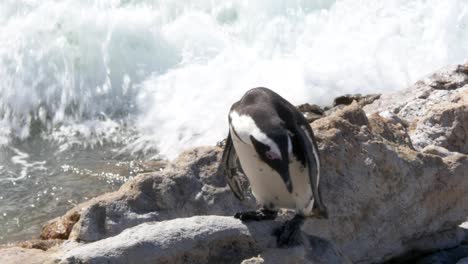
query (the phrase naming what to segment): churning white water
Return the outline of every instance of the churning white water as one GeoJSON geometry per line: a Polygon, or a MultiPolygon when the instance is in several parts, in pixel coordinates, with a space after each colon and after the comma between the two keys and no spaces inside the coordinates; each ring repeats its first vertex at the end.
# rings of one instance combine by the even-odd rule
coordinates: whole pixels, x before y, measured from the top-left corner
{"type": "Polygon", "coordinates": [[[407,86],[425,74],[445,65],[462,62],[468,58],[468,2],[461,0],[393,0],[389,1],[369,0],[264,0],[260,1],[168,0],[151,1],[47,0],[5,0],[0,3],[0,142],[6,144],[13,138],[25,139],[31,135],[35,123],[48,132],[46,136],[60,141],[66,147],[70,144],[87,144],[99,137],[114,140],[122,140],[115,131],[124,126],[139,136],[128,141],[131,152],[155,147],[164,155],[173,157],[182,149],[201,144],[213,144],[226,134],[226,113],[230,105],[251,87],[266,86],[274,89],[294,103],[309,102],[322,104],[329,102],[333,96],[344,93],[386,92],[407,86]]]}
{"type": "MultiPolygon", "coordinates": [[[[326,104],[335,96],[345,93],[382,93],[404,88],[426,74],[448,64],[461,63],[468,59],[468,2],[464,0],[286,0],[75,0],[1,0],[0,5],[0,146],[0,182],[14,182],[16,186],[27,180],[33,170],[47,179],[49,173],[64,165],[65,161],[54,164],[50,157],[74,157],[76,151],[104,149],[102,157],[152,158],[160,155],[171,158],[184,149],[197,145],[214,144],[227,134],[227,113],[230,106],[249,88],[260,86],[272,88],[295,104],[306,102],[326,104]],[[25,145],[34,140],[46,148],[49,157],[45,158],[33,146],[28,155],[25,145]]],[[[0,220],[2,216],[2,201],[8,191],[15,193],[16,189],[0,184],[0,220]]],[[[79,181],[72,188],[79,188],[79,181]]]]}

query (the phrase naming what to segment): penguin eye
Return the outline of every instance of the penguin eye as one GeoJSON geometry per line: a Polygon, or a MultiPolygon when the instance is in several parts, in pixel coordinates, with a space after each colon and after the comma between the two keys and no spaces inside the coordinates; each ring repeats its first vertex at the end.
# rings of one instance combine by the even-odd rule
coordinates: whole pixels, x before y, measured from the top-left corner
{"type": "Polygon", "coordinates": [[[270,150],[271,151],[267,151],[265,154],[266,157],[270,160],[274,160],[281,159],[281,156],[280,156],[276,153],[275,152],[270,150]]]}

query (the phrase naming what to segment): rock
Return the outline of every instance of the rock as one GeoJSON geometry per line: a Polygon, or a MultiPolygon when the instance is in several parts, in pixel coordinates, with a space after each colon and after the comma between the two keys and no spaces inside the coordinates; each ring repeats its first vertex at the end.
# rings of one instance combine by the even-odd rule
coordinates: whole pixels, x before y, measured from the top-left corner
{"type": "MultiPolygon", "coordinates": [[[[405,140],[388,140],[380,126],[373,125],[372,114],[368,119],[366,113],[355,103],[331,115],[318,120],[312,124],[321,149],[322,171],[321,181],[323,198],[328,208],[329,220],[308,220],[306,228],[307,232],[333,242],[352,262],[367,263],[382,262],[414,250],[419,251],[432,250],[435,246],[443,248],[453,246],[452,241],[440,242],[445,240],[439,238],[445,230],[456,227],[465,220],[468,213],[466,192],[468,188],[468,157],[459,153],[445,158],[418,152],[411,148],[405,140]],[[431,236],[432,240],[424,240],[431,236]]],[[[407,138],[398,134],[404,135],[404,125],[393,127],[394,123],[382,118],[378,122],[387,122],[388,132],[394,138],[407,138]]]]}
{"type": "Polygon", "coordinates": [[[69,239],[83,241],[95,241],[118,234],[125,229],[146,222],[159,221],[181,217],[212,214],[219,215],[232,215],[239,211],[256,208],[252,196],[242,203],[233,196],[226,183],[218,162],[222,153],[222,148],[202,147],[181,154],[172,164],[168,165],[161,171],[141,175],[123,185],[119,191],[102,195],[84,203],[71,210],[63,217],[56,218],[48,223],[43,229],[41,238],[66,238],[65,230],[69,230],[70,216],[74,215],[79,212],[78,220],[69,233],[69,239]],[[64,234],[59,236],[54,234],[64,234]]]}
{"type": "Polygon", "coordinates": [[[412,246],[413,249],[405,254],[385,262],[387,264],[394,264],[415,263],[419,260],[425,263],[431,263],[427,260],[433,260],[441,258],[441,260],[447,260],[446,264],[447,263],[454,263],[454,261],[448,261],[449,257],[453,259],[457,251],[449,252],[441,251],[439,250],[447,248],[451,249],[456,248],[460,245],[467,236],[464,229],[459,227],[457,227],[450,230],[440,232],[434,236],[427,236],[420,240],[415,242],[412,246]],[[436,253],[429,253],[431,252],[438,252],[436,253]],[[426,245],[432,245],[429,247],[426,245]]]}
{"type": "Polygon", "coordinates": [[[311,123],[316,120],[320,118],[324,115],[324,110],[320,107],[317,105],[313,104],[313,105],[307,103],[297,106],[297,107],[300,112],[303,113],[309,123],[311,123]]]}
{"type": "Polygon", "coordinates": [[[45,251],[51,248],[56,247],[63,243],[63,240],[59,239],[50,239],[46,240],[42,239],[32,239],[34,240],[30,240],[18,243],[17,246],[27,249],[39,249],[45,251]]]}
{"type": "Polygon", "coordinates": [[[57,219],[50,222],[44,226],[41,232],[40,237],[42,239],[68,239],[68,238],[73,227],[79,219],[80,215],[76,209],[72,209],[63,216],[57,219]]]}
{"type": "MultiPolygon", "coordinates": [[[[328,262],[314,262],[313,258],[320,259],[313,253],[323,254],[323,252],[302,246],[291,249],[276,249],[276,238],[272,236],[273,230],[279,226],[280,222],[268,221],[262,223],[252,222],[245,224],[233,217],[213,216],[197,216],[189,218],[182,218],[166,221],[142,224],[128,229],[116,236],[76,247],[59,257],[56,261],[63,264],[82,263],[106,263],[111,264],[128,263],[239,263],[244,259],[243,263],[330,263],[328,262]],[[251,258],[259,253],[263,252],[261,257],[251,258]],[[306,251],[311,253],[306,255],[306,251]]],[[[331,244],[322,244],[320,249],[326,251],[329,257],[335,257],[336,263],[346,263],[337,256],[329,255],[335,250],[327,248],[331,244]]],[[[309,237],[310,242],[319,238],[309,237]]]]}
{"type": "Polygon", "coordinates": [[[386,115],[381,115],[374,113],[368,117],[369,127],[373,133],[379,135],[386,140],[393,143],[406,146],[414,150],[411,139],[408,133],[408,125],[402,120],[395,116],[390,114],[386,115]]]}
{"type": "Polygon", "coordinates": [[[258,256],[259,257],[255,257],[248,259],[247,259],[241,262],[241,264],[258,264],[265,263],[265,261],[262,257],[258,256]]]}
{"type": "Polygon", "coordinates": [[[443,157],[448,157],[448,156],[456,154],[456,152],[452,152],[442,147],[433,145],[431,145],[424,147],[421,151],[421,152],[429,154],[436,155],[443,157]]]}
{"type": "Polygon", "coordinates": [[[420,260],[415,263],[417,264],[450,264],[455,263],[459,264],[465,262],[461,259],[468,257],[468,246],[460,246],[447,250],[446,250],[435,253],[423,258],[420,260]]]}
{"type": "Polygon", "coordinates": [[[429,145],[440,146],[452,151],[468,154],[468,103],[456,103],[446,102],[448,103],[439,104],[430,109],[426,115],[414,123],[412,131],[410,132],[415,148],[422,149],[429,145]]]}
{"type": "Polygon", "coordinates": [[[238,263],[247,257],[258,254],[259,249],[250,233],[249,229],[240,222],[231,217],[224,217],[209,216],[205,217],[182,218],[169,221],[142,224],[128,229],[116,236],[78,247],[73,249],[60,258],[60,263],[170,263],[238,263]]]}
{"type": "Polygon", "coordinates": [[[457,89],[464,86],[464,85],[468,84],[468,64],[463,65],[457,65],[454,70],[444,71],[440,71],[433,74],[430,78],[428,83],[431,87],[435,89],[446,90],[452,90],[457,89]]]}
{"type": "Polygon", "coordinates": [[[50,262],[50,254],[42,250],[36,249],[27,249],[19,247],[10,247],[1,249],[0,250],[0,263],[5,264],[16,264],[20,263],[25,264],[42,264],[50,262]]]}
{"type": "Polygon", "coordinates": [[[378,113],[379,114],[392,113],[409,125],[408,133],[414,146],[417,150],[421,150],[430,145],[442,147],[452,152],[457,152],[468,154],[468,87],[467,83],[468,77],[468,64],[446,68],[429,76],[403,91],[397,93],[382,95],[380,99],[371,104],[365,106],[364,109],[368,114],[378,113]]]}
{"type": "Polygon", "coordinates": [[[365,105],[370,104],[376,100],[380,98],[381,94],[373,94],[362,96],[364,95],[359,94],[355,94],[351,95],[352,94],[349,94],[341,96],[335,98],[333,103],[333,107],[335,107],[341,105],[349,105],[353,103],[353,101],[356,101],[361,107],[365,105]]]}
{"type": "Polygon", "coordinates": [[[320,106],[313,104],[306,103],[296,106],[296,107],[299,111],[303,113],[310,112],[314,113],[318,115],[323,115],[324,111],[320,106]]]}
{"type": "Polygon", "coordinates": [[[340,96],[335,98],[331,107],[329,106],[325,107],[323,115],[326,116],[330,115],[334,113],[339,110],[341,110],[345,107],[352,104],[354,102],[355,102],[361,107],[372,103],[376,100],[380,98],[381,94],[360,95],[362,94],[345,94],[347,95],[340,96]]]}
{"type": "Polygon", "coordinates": [[[56,240],[32,240],[30,241],[23,242],[18,245],[0,247],[0,263],[5,264],[56,264],[56,259],[72,249],[81,245],[81,244],[72,241],[56,240]]]}

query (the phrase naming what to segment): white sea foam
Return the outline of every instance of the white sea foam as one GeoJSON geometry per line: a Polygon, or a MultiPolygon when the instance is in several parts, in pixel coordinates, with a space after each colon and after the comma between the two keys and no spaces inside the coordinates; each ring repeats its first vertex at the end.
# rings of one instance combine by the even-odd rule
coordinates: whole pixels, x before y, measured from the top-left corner
{"type": "Polygon", "coordinates": [[[227,113],[230,107],[247,89],[257,86],[270,87],[294,103],[308,102],[326,104],[335,96],[344,93],[388,92],[408,86],[422,76],[448,64],[461,63],[468,59],[468,3],[464,0],[365,0],[308,1],[269,0],[253,1],[163,0],[155,1],[27,0],[8,0],[0,2],[0,145],[15,137],[22,139],[29,137],[37,126],[50,138],[56,139],[65,148],[75,144],[98,144],[104,140],[125,141],[125,152],[149,152],[156,147],[164,155],[173,157],[182,149],[201,144],[213,144],[227,134],[227,113]]]}

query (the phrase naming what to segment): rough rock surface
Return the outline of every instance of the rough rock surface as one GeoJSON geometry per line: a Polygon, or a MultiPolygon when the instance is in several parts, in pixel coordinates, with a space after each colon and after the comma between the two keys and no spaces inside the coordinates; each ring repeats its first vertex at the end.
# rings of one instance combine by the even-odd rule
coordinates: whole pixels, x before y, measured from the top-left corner
{"type": "Polygon", "coordinates": [[[56,221],[51,222],[44,227],[40,235],[40,238],[45,239],[68,239],[73,226],[77,223],[80,218],[80,213],[76,209],[68,212],[63,216],[59,217],[56,221]]]}
{"type": "Polygon", "coordinates": [[[269,221],[264,223],[252,222],[246,225],[240,221],[231,217],[215,216],[199,216],[189,218],[181,218],[173,220],[143,224],[130,228],[115,236],[74,248],[56,259],[59,263],[67,264],[78,263],[107,263],[111,264],[128,263],[240,263],[243,259],[262,254],[258,259],[265,259],[265,263],[328,263],[326,262],[314,262],[326,255],[328,260],[333,260],[333,263],[346,263],[337,258],[338,254],[327,244],[320,245],[321,241],[319,238],[309,237],[308,240],[313,242],[293,249],[277,249],[276,240],[272,235],[273,229],[279,226],[279,222],[269,221]],[[319,254],[307,254],[307,252],[316,252],[319,254]],[[312,250],[311,245],[316,251],[312,250]]]}
{"type": "Polygon", "coordinates": [[[45,263],[50,260],[50,254],[41,250],[37,249],[27,249],[19,247],[9,247],[0,249],[0,263],[5,264],[16,264],[20,263],[29,264],[41,264],[45,263]]]}
{"type": "MultiPolygon", "coordinates": [[[[251,235],[249,229],[239,221],[231,217],[201,216],[189,218],[180,218],[174,220],[142,224],[124,231],[118,235],[72,249],[62,257],[60,263],[127,263],[239,263],[245,258],[259,253],[260,249],[251,235]]],[[[257,234],[261,237],[270,235],[261,231],[257,234]]]]}
{"type": "Polygon", "coordinates": [[[324,110],[319,106],[318,105],[305,103],[306,104],[303,104],[296,106],[299,111],[304,114],[304,115],[309,123],[310,123],[323,117],[324,113],[324,110]]]}
{"type": "Polygon", "coordinates": [[[346,95],[340,96],[335,98],[333,102],[333,107],[335,107],[341,105],[349,105],[353,103],[355,101],[361,106],[362,106],[373,103],[375,100],[379,99],[381,95],[379,94],[373,94],[362,96],[364,95],[358,94],[348,94],[346,95]]]}
{"type": "MultiPolygon", "coordinates": [[[[254,209],[255,202],[248,199],[242,203],[233,196],[227,186],[218,162],[221,156],[221,148],[202,147],[181,154],[174,162],[161,171],[153,173],[143,174],[123,185],[119,191],[100,196],[80,205],[69,211],[67,215],[79,212],[81,216],[69,235],[70,239],[89,242],[98,240],[118,234],[125,229],[145,222],[158,221],[182,217],[187,217],[195,215],[232,215],[241,210],[254,209]]],[[[68,221],[66,217],[59,217],[46,224],[41,235],[44,238],[56,238],[47,234],[61,233],[63,222],[68,221]],[[54,231],[58,226],[60,231],[54,231]]]]}
{"type": "MultiPolygon", "coordinates": [[[[316,121],[313,126],[321,148],[323,174],[321,178],[323,200],[328,204],[329,220],[312,220],[307,223],[307,232],[322,237],[334,242],[351,261],[359,263],[371,263],[384,261],[411,251],[431,251],[435,246],[450,247],[452,243],[459,243],[459,240],[440,245],[437,235],[442,232],[453,229],[465,220],[468,213],[468,198],[466,194],[468,190],[468,156],[458,153],[444,158],[415,151],[406,144],[402,144],[397,140],[389,140],[380,134],[381,129],[372,125],[372,115],[368,117],[356,103],[330,116],[316,121]]],[[[392,134],[404,133],[403,129],[392,134]]],[[[389,127],[390,131],[399,127],[389,127]]]]}
{"type": "Polygon", "coordinates": [[[418,82],[408,89],[398,93],[382,95],[380,99],[371,104],[364,107],[364,110],[368,113],[378,113],[382,116],[388,118],[397,118],[404,121],[409,127],[408,132],[413,144],[416,149],[421,150],[426,147],[439,146],[448,150],[468,154],[468,64],[446,68],[418,82]]]}
{"type": "Polygon", "coordinates": [[[275,264],[294,263],[324,263],[346,264],[350,263],[332,244],[320,238],[304,235],[304,245],[289,249],[276,248],[276,237],[272,235],[275,229],[279,227],[281,223],[277,221],[256,222],[244,223],[232,217],[220,216],[196,216],[188,218],[180,218],[157,222],[144,223],[127,229],[115,236],[89,243],[68,242],[47,251],[32,249],[26,249],[15,247],[0,249],[0,263],[43,263],[47,264],[58,263],[64,264],[85,263],[94,264],[169,263],[173,264],[192,263],[241,263],[245,259],[244,263],[271,263],[275,264]]]}
{"type": "Polygon", "coordinates": [[[321,152],[322,168],[321,182],[323,199],[328,208],[329,220],[308,219],[304,228],[307,235],[304,246],[291,249],[276,249],[271,232],[281,220],[245,224],[230,217],[215,216],[201,217],[190,217],[196,215],[230,215],[241,210],[253,209],[256,203],[252,197],[241,203],[231,193],[219,168],[222,147],[202,147],[184,153],[160,172],[143,174],[128,182],[118,191],[95,198],[73,209],[64,217],[53,220],[44,229],[43,238],[66,237],[84,244],[64,244],[54,251],[54,259],[67,263],[100,263],[105,260],[111,263],[141,263],[141,258],[161,263],[171,260],[180,263],[193,261],[212,262],[235,253],[230,259],[239,264],[244,258],[245,263],[413,263],[431,260],[444,262],[442,256],[451,261],[464,263],[467,233],[460,225],[468,217],[468,113],[468,66],[463,65],[443,70],[417,83],[408,89],[394,94],[384,95],[367,105],[354,101],[349,105],[335,107],[325,116],[312,123],[321,152]],[[69,215],[79,214],[79,219],[67,234],[69,215]],[[188,218],[164,221],[184,217],[188,218]]]}

